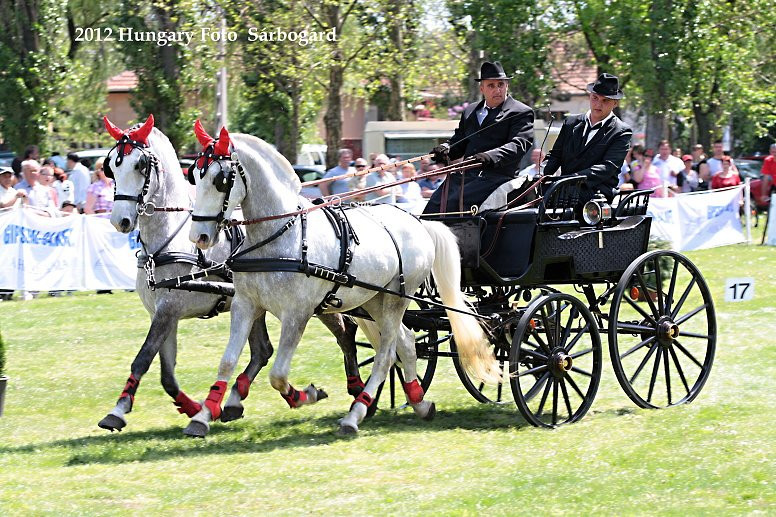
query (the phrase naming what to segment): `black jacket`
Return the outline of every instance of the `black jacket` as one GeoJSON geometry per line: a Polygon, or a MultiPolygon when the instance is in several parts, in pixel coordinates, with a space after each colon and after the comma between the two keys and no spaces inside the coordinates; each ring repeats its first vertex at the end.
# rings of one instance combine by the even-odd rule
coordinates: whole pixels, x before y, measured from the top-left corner
{"type": "Polygon", "coordinates": [[[586,175],[586,191],[582,198],[590,199],[596,191],[601,191],[610,201],[613,196],[613,190],[617,187],[619,174],[631,142],[632,130],[617,117],[613,115],[593,137],[588,144],[584,144],[585,114],[571,115],[565,119],[556,142],[548,155],[544,171],[544,175],[551,175],[561,167],[561,175],[586,175]]]}
{"type": "Polygon", "coordinates": [[[453,159],[472,156],[484,151],[494,159],[494,166],[484,169],[484,173],[502,175],[511,178],[515,176],[521,158],[532,147],[533,137],[533,110],[509,95],[497,110],[491,110],[480,126],[475,113],[484,105],[484,100],[469,106],[464,110],[458,127],[449,142],[450,146],[449,157],[453,159]],[[487,126],[487,129],[458,144],[461,140],[487,126]],[[500,122],[508,117],[508,121],[500,122]]]}

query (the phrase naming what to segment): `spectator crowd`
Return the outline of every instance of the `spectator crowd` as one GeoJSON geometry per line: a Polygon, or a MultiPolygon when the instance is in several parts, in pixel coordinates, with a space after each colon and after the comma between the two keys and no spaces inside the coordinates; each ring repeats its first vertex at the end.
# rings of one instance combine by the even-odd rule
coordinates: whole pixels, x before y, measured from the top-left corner
{"type": "Polygon", "coordinates": [[[106,177],[103,168],[104,158],[99,158],[92,164],[87,158],[80,159],[76,153],[69,153],[64,159],[58,152],[46,159],[41,159],[38,147],[33,145],[26,148],[23,156],[14,158],[10,168],[5,167],[0,170],[0,208],[8,208],[18,202],[38,210],[41,214],[53,217],[66,216],[76,212],[87,214],[108,214],[113,208],[114,189],[113,180],[106,177]]]}

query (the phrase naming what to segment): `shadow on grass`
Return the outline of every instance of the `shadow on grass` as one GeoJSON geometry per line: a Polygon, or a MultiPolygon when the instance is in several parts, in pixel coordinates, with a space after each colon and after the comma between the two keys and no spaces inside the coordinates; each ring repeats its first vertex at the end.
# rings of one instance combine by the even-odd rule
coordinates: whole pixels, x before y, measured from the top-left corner
{"type": "Polygon", "coordinates": [[[341,436],[337,434],[339,415],[310,418],[301,417],[258,423],[250,418],[227,424],[215,423],[204,440],[184,437],[181,427],[132,431],[43,442],[16,447],[0,447],[0,454],[40,453],[48,449],[64,449],[71,455],[65,462],[66,466],[90,464],[119,464],[129,462],[151,462],[213,454],[265,453],[278,449],[290,449],[302,447],[314,447],[344,440],[375,437],[391,433],[414,432],[432,433],[452,430],[487,431],[511,429],[520,430],[533,428],[525,422],[514,407],[495,405],[480,405],[449,411],[437,411],[436,418],[431,422],[422,421],[411,411],[379,411],[374,417],[363,422],[357,437],[341,436]]]}

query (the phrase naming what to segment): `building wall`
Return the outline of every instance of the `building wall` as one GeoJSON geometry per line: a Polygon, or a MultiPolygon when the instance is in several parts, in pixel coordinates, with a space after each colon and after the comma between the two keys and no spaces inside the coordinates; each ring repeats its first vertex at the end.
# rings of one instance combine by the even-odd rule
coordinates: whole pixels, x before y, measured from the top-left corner
{"type": "Polygon", "coordinates": [[[130,92],[109,92],[107,100],[108,110],[107,115],[110,120],[120,128],[127,128],[136,120],[138,115],[130,105],[130,92]]]}

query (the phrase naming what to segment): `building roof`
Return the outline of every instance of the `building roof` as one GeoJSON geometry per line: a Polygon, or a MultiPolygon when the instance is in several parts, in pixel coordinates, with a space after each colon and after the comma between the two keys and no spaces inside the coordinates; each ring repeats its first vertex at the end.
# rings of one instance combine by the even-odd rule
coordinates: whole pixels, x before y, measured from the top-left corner
{"type": "Polygon", "coordinates": [[[137,75],[132,71],[126,70],[117,75],[112,77],[107,80],[107,87],[109,93],[127,92],[131,91],[137,87],[138,81],[137,75]]]}
{"type": "Polygon", "coordinates": [[[552,79],[557,92],[572,94],[586,94],[586,88],[589,83],[595,82],[597,75],[597,70],[593,62],[592,53],[587,49],[576,44],[572,39],[564,41],[556,41],[551,44],[552,79]]]}

